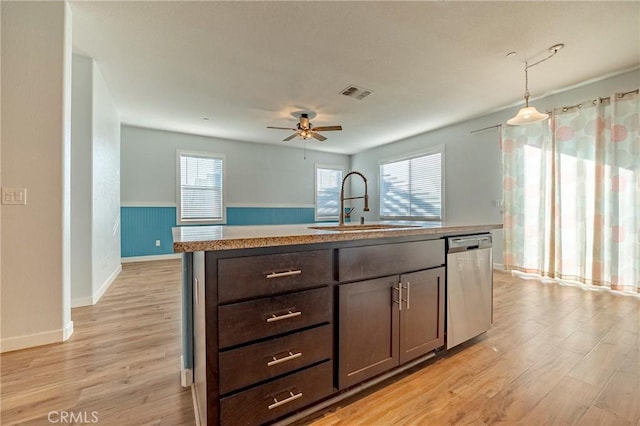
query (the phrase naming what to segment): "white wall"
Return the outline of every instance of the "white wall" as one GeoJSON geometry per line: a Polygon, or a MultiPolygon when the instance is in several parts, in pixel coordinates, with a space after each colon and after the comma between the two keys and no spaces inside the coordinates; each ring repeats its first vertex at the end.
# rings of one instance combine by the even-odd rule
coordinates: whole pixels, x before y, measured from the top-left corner
{"type": "Polygon", "coordinates": [[[120,257],[120,127],[119,116],[99,68],[91,58],[73,54],[72,113],[72,171],[71,176],[72,208],[71,253],[72,259],[71,292],[73,307],[95,304],[121,270],[120,257]]]}
{"type": "Polygon", "coordinates": [[[72,333],[73,325],[70,319],[70,204],[69,199],[70,179],[70,83],[71,65],[71,19],[68,5],[63,2],[1,2],[1,20],[2,104],[1,114],[2,166],[2,186],[27,188],[27,206],[2,206],[1,333],[1,350],[5,351],[65,340],[72,333]]]}
{"type": "Polygon", "coordinates": [[[172,205],[176,203],[176,149],[220,153],[226,155],[227,204],[256,206],[265,205],[313,205],[315,201],[314,188],[315,163],[343,166],[346,170],[349,166],[349,156],[311,151],[307,151],[305,160],[303,150],[284,146],[256,144],[128,126],[122,126],[121,153],[121,171],[122,175],[121,196],[123,204],[150,205],[172,205]]]}
{"type": "Polygon", "coordinates": [[[92,289],[93,303],[96,303],[121,270],[120,221],[120,122],[119,115],[110,95],[108,88],[98,66],[94,63],[93,69],[92,136],[93,149],[92,168],[92,262],[92,289]]]}
{"type": "Polygon", "coordinates": [[[79,306],[90,305],[92,301],[92,185],[92,88],[93,60],[83,56],[73,55],[72,92],[71,149],[71,256],[71,298],[73,307],[79,306]]]}
{"type": "MultiPolygon", "coordinates": [[[[473,134],[470,131],[506,122],[510,118],[516,113],[519,107],[514,107],[400,141],[362,152],[352,156],[352,168],[365,174],[369,181],[370,205],[371,211],[367,216],[373,220],[379,219],[379,161],[401,157],[411,153],[420,152],[439,145],[445,145],[445,222],[457,224],[475,224],[502,223],[502,216],[500,208],[494,205],[494,200],[502,200],[502,157],[499,144],[501,130],[493,129],[473,134]]],[[[533,100],[531,104],[541,110],[577,104],[585,100],[608,96],[616,92],[637,89],[640,83],[640,71],[636,70],[630,72],[542,98],[533,100]]],[[[494,231],[494,261],[498,264],[502,263],[502,231],[494,231]]],[[[355,195],[362,191],[360,182],[353,180],[352,190],[355,195]]]]}

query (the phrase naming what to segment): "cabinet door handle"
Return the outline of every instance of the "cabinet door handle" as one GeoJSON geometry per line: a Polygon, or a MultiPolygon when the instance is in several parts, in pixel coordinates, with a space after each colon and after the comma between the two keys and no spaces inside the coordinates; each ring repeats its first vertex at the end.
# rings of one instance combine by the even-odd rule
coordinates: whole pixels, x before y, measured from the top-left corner
{"type": "Polygon", "coordinates": [[[406,307],[408,311],[410,308],[410,283],[411,282],[407,281],[406,286],[406,294],[407,298],[405,299],[406,303],[406,307]]]}
{"type": "Polygon", "coordinates": [[[290,311],[286,314],[280,315],[272,314],[272,316],[267,318],[266,321],[268,323],[274,322],[290,318],[296,317],[302,315],[302,311],[298,311],[294,312],[290,311]]]}
{"type": "Polygon", "coordinates": [[[301,274],[303,272],[300,270],[286,270],[288,271],[278,272],[273,272],[266,275],[267,280],[268,279],[284,277],[301,274]]]}
{"type": "Polygon", "coordinates": [[[272,361],[267,362],[267,366],[271,366],[279,364],[288,361],[298,358],[302,356],[302,352],[293,353],[290,351],[288,351],[288,355],[284,357],[280,358],[275,357],[277,356],[272,356],[272,361]]]}
{"type": "Polygon", "coordinates": [[[295,394],[293,392],[289,391],[289,395],[291,395],[284,399],[279,401],[276,397],[273,397],[273,399],[274,403],[270,404],[268,407],[269,410],[271,410],[288,403],[300,398],[303,396],[302,392],[295,394]]]}
{"type": "Polygon", "coordinates": [[[393,302],[398,304],[399,306],[399,311],[402,311],[402,300],[403,302],[402,295],[402,289],[403,287],[401,283],[399,283],[398,282],[397,287],[393,287],[393,291],[394,290],[398,291],[398,298],[397,300],[393,299],[393,302]]]}

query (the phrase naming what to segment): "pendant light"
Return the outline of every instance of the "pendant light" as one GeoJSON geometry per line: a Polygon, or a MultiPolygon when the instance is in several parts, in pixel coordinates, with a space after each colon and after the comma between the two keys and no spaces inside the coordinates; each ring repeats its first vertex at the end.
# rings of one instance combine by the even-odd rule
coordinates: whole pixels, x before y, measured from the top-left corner
{"type": "MultiPolygon", "coordinates": [[[[529,105],[528,100],[529,102],[530,93],[528,87],[528,69],[545,61],[555,55],[558,51],[564,47],[564,44],[557,44],[547,49],[550,53],[547,57],[531,64],[525,61],[525,65],[524,69],[525,73],[525,91],[524,95],[525,103],[525,107],[519,110],[515,116],[507,121],[507,124],[515,126],[526,125],[542,121],[549,118],[549,114],[540,112],[534,107],[529,105]]],[[[515,52],[511,52],[508,56],[513,54],[515,52]]]]}

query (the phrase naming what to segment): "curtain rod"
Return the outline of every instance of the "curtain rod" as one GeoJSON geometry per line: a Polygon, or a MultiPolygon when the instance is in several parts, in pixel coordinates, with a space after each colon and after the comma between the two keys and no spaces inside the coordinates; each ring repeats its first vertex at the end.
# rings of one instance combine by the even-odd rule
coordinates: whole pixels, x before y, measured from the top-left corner
{"type": "Polygon", "coordinates": [[[638,94],[640,93],[640,89],[636,89],[634,90],[622,93],[615,94],[619,99],[624,97],[625,96],[633,93],[638,94]]]}
{"type": "MultiPolygon", "coordinates": [[[[470,134],[472,134],[484,131],[495,128],[501,128],[503,124],[498,124],[496,125],[490,126],[470,131],[470,134]]],[[[636,89],[631,91],[620,93],[615,94],[616,98],[621,99],[626,96],[633,93],[640,94],[640,89],[636,89]]],[[[599,102],[601,103],[609,101],[611,97],[600,97],[591,101],[594,105],[599,102]]],[[[583,104],[577,104],[575,105],[562,107],[561,110],[565,112],[573,108],[582,108],[583,104]]],[[[545,112],[552,115],[552,111],[547,111],[545,112]]]]}
{"type": "Polygon", "coordinates": [[[502,127],[502,124],[499,124],[495,125],[483,128],[470,131],[471,134],[487,130],[495,128],[499,128],[502,127]]]}
{"type": "MultiPolygon", "coordinates": [[[[620,93],[615,94],[616,99],[621,99],[630,94],[634,93],[638,94],[640,89],[636,89],[631,91],[620,93]]],[[[600,97],[593,100],[591,104],[595,105],[599,103],[610,102],[611,97],[600,97]]],[[[566,106],[560,108],[562,112],[566,112],[571,109],[576,108],[580,109],[583,105],[582,103],[574,105],[566,106]]]]}

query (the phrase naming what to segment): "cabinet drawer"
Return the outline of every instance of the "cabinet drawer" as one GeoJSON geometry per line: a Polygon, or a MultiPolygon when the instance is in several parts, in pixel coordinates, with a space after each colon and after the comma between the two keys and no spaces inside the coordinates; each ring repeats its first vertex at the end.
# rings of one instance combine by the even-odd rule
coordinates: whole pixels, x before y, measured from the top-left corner
{"type": "Polygon", "coordinates": [[[225,398],[220,399],[221,425],[256,425],[268,422],[314,402],[332,393],[333,389],[333,378],[332,363],[328,361],[321,364],[299,372],[264,384],[225,398]]]}
{"type": "Polygon", "coordinates": [[[258,339],[307,327],[331,321],[332,313],[331,293],[328,287],[304,291],[286,295],[265,298],[222,306],[218,307],[219,325],[219,347],[224,348],[258,339]]]}
{"type": "Polygon", "coordinates": [[[433,240],[379,245],[360,247],[354,247],[339,249],[339,266],[339,281],[345,281],[357,280],[397,274],[445,265],[445,248],[443,239],[433,240]]]}
{"type": "Polygon", "coordinates": [[[230,301],[267,295],[294,290],[302,289],[329,283],[332,277],[332,260],[331,251],[327,250],[298,252],[225,259],[219,260],[218,269],[219,288],[218,293],[220,302],[224,303],[230,301]]]}
{"type": "Polygon", "coordinates": [[[268,379],[332,358],[333,344],[332,326],[328,324],[319,327],[263,342],[221,353],[219,357],[220,393],[224,394],[261,381],[268,379]]]}

